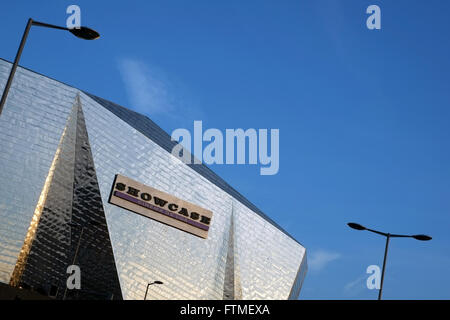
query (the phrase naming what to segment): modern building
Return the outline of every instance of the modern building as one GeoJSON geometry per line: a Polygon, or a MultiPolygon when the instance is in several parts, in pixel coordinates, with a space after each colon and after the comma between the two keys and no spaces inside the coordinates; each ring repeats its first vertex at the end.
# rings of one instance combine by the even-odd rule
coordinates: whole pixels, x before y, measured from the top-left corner
{"type": "MultiPolygon", "coordinates": [[[[147,290],[147,299],[297,299],[307,270],[306,249],[273,221],[205,165],[183,163],[171,154],[174,144],[169,135],[146,116],[24,68],[18,68],[0,122],[0,282],[17,287],[38,289],[58,299],[144,299],[147,290]],[[67,289],[67,279],[76,273],[70,265],[79,266],[81,278],[81,289],[67,289]],[[147,286],[156,280],[164,283],[147,286]]],[[[0,59],[0,93],[5,86],[11,64],[0,59]]]]}

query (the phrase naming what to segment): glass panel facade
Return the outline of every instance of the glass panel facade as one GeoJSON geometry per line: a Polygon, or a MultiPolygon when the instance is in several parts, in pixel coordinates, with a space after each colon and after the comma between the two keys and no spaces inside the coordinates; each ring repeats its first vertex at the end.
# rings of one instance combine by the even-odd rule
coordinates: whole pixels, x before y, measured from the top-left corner
{"type": "MultiPolygon", "coordinates": [[[[0,162],[2,183],[0,187],[0,282],[9,283],[16,267],[34,213],[65,130],[72,130],[69,124],[76,103],[83,121],[82,127],[77,127],[77,142],[83,141],[84,147],[75,148],[72,158],[78,170],[59,178],[57,183],[66,185],[72,178],[74,182],[67,194],[73,192],[72,210],[66,210],[69,218],[61,220],[54,226],[59,234],[62,222],[73,221],[75,214],[79,219],[76,225],[82,227],[93,216],[104,229],[103,237],[93,247],[111,248],[111,259],[105,258],[102,272],[110,281],[108,292],[114,292],[114,298],[143,299],[148,283],[158,280],[165,284],[149,286],[147,299],[297,299],[306,269],[306,249],[248,201],[205,166],[187,166],[169,153],[172,143],[168,135],[149,119],[132,111],[27,70],[19,68],[0,121],[0,162]],[[213,215],[208,239],[203,239],[107,203],[115,174],[120,174],[212,211],[213,215]],[[80,132],[84,132],[82,141],[78,139],[80,132]]],[[[74,244],[85,243],[82,252],[92,248],[87,239],[80,241],[80,228],[72,228],[68,256],[73,257],[74,244]]],[[[0,90],[6,82],[10,64],[0,59],[0,90]]],[[[92,286],[90,298],[107,298],[103,288],[92,286]]],[[[99,272],[89,262],[89,255],[85,255],[84,273],[99,272]]],[[[52,249],[48,248],[51,259],[57,259],[52,249]]]]}

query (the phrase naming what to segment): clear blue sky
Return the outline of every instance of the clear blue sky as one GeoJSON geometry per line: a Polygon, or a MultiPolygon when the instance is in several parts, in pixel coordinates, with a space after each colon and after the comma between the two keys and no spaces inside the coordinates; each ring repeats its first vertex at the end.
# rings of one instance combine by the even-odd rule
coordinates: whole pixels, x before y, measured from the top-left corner
{"type": "Polygon", "coordinates": [[[395,239],[391,242],[384,291],[385,299],[450,299],[450,44],[449,1],[384,1],[346,0],[248,1],[32,1],[16,0],[3,3],[0,14],[1,57],[12,61],[28,16],[46,22],[65,25],[67,5],[78,4],[82,10],[82,24],[92,26],[101,32],[103,38],[94,42],[81,41],[59,31],[33,28],[22,59],[22,65],[74,86],[148,115],[169,133],[176,128],[193,129],[193,120],[203,120],[204,128],[280,128],[280,172],[274,176],[259,176],[259,166],[211,166],[215,171],[270,216],[308,248],[310,269],[299,297],[306,299],[375,299],[378,293],[365,287],[367,265],[383,263],[384,239],[373,234],[351,230],[345,224],[350,221],[396,233],[427,233],[435,238],[430,242],[421,242],[411,239],[395,239]],[[372,4],[380,5],[382,14],[382,30],[370,32],[366,27],[366,8],[372,4]]]}

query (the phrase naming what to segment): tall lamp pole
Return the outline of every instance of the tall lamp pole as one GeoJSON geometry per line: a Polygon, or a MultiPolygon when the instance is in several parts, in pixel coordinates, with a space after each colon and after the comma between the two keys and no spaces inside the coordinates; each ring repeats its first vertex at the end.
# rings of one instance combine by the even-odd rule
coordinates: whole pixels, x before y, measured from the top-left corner
{"type": "Polygon", "coordinates": [[[384,278],[386,263],[389,244],[390,238],[413,238],[417,240],[423,241],[427,241],[433,239],[430,236],[421,234],[417,235],[408,235],[392,234],[379,231],[367,228],[359,224],[355,223],[348,223],[347,225],[351,228],[357,230],[366,230],[383,236],[386,237],[386,243],[384,256],[383,263],[382,274],[380,288],[378,296],[378,300],[381,300],[384,278]]]}
{"type": "Polygon", "coordinates": [[[94,40],[100,37],[99,33],[92,29],[85,27],[71,29],[64,27],[57,26],[49,24],[36,21],[30,18],[27,24],[18,50],[5,87],[0,101],[0,116],[6,102],[7,96],[13,80],[18,64],[30,30],[33,25],[36,26],[44,27],[62,30],[68,31],[77,37],[86,40],[94,40]]]}

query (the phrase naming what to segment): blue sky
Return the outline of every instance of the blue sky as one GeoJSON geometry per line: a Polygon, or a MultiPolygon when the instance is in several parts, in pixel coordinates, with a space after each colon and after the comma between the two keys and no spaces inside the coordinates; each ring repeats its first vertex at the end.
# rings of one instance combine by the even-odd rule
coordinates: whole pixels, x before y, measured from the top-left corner
{"type": "Polygon", "coordinates": [[[280,128],[280,172],[274,176],[259,176],[259,166],[241,165],[228,166],[212,165],[213,169],[308,248],[309,271],[300,295],[301,299],[375,299],[378,293],[365,287],[368,265],[383,263],[384,239],[373,234],[351,230],[345,224],[352,221],[390,232],[411,234],[424,233],[434,236],[432,242],[421,242],[411,239],[395,239],[391,242],[384,291],[385,299],[450,299],[450,145],[450,29],[448,19],[450,1],[375,1],[353,0],[241,1],[33,1],[16,0],[2,4],[0,58],[13,59],[28,17],[54,24],[65,25],[67,5],[78,4],[82,11],[82,24],[95,27],[103,36],[95,42],[82,41],[60,31],[33,28],[23,55],[21,65],[148,115],[169,133],[178,128],[193,129],[193,120],[202,120],[204,128],[280,128]],[[371,3],[381,6],[382,30],[369,31],[366,27],[366,9],[371,3]]]}

